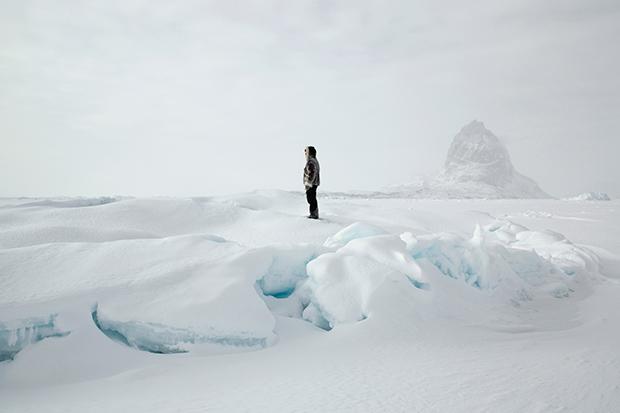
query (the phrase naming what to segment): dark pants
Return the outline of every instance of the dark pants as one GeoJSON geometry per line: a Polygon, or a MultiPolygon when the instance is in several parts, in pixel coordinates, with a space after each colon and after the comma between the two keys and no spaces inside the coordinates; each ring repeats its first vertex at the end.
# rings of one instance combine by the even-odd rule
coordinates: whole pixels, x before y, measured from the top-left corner
{"type": "Polygon", "coordinates": [[[309,208],[310,216],[314,218],[318,218],[318,204],[316,196],[317,186],[313,186],[311,187],[306,189],[306,198],[309,205],[309,208]]]}

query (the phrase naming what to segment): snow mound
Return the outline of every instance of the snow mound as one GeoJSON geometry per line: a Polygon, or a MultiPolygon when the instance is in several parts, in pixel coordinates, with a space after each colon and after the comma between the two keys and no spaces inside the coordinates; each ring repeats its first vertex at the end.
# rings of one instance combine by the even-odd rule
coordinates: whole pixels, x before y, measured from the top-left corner
{"type": "Polygon", "coordinates": [[[63,331],[56,326],[56,319],[57,315],[51,315],[47,317],[35,317],[24,319],[14,320],[7,322],[0,322],[0,362],[13,359],[17,353],[27,346],[35,343],[50,337],[61,337],[70,333],[63,331]]]}
{"type": "Polygon", "coordinates": [[[308,264],[308,287],[310,291],[310,305],[304,310],[303,317],[322,328],[333,327],[338,324],[364,320],[370,312],[370,302],[375,291],[388,280],[401,284],[402,289],[404,280],[417,287],[425,285],[420,268],[407,252],[405,243],[396,235],[378,235],[353,240],[336,252],[324,254],[308,264]]]}
{"type": "Polygon", "coordinates": [[[568,296],[573,289],[574,283],[587,283],[589,274],[599,272],[595,256],[587,251],[571,243],[561,235],[550,231],[540,232],[524,229],[508,222],[489,225],[483,229],[477,226],[472,238],[468,239],[449,233],[415,237],[410,234],[403,234],[409,252],[419,262],[425,261],[433,265],[442,275],[462,281],[475,288],[488,290],[508,296],[514,293],[518,295],[509,298],[517,299],[526,291],[529,297],[541,290],[558,297],[568,296]]]}
{"type": "Polygon", "coordinates": [[[93,320],[99,329],[110,338],[135,348],[155,353],[185,352],[194,344],[207,344],[240,349],[262,348],[275,343],[275,318],[263,298],[272,297],[281,299],[290,297],[307,277],[306,264],[322,252],[320,248],[308,245],[292,246],[283,245],[251,249],[215,262],[187,267],[182,272],[134,287],[130,287],[121,293],[100,300],[92,315],[93,320]]]}
{"type": "Polygon", "coordinates": [[[378,235],[386,234],[386,232],[382,229],[372,225],[360,222],[356,222],[344,228],[326,240],[324,244],[325,247],[332,248],[342,247],[351,241],[355,239],[363,238],[378,235]]]}
{"type": "Polygon", "coordinates": [[[521,174],[514,168],[507,149],[503,143],[481,122],[475,120],[463,127],[455,137],[448,151],[443,170],[435,177],[429,180],[421,179],[413,185],[397,187],[397,193],[418,198],[471,198],[492,199],[515,198],[551,198],[533,180],[521,174]]]}
{"type": "Polygon", "coordinates": [[[274,340],[275,320],[255,291],[254,284],[261,268],[268,268],[272,258],[264,254],[247,253],[235,259],[185,268],[182,272],[148,283],[99,301],[93,319],[103,332],[110,337],[119,337],[121,342],[143,350],[161,353],[187,351],[189,344],[206,343],[228,343],[265,345],[274,340]]]}
{"type": "Polygon", "coordinates": [[[610,201],[611,199],[608,194],[607,194],[603,192],[587,192],[578,195],[574,197],[566,198],[566,200],[575,201],[610,201]]]}
{"type": "Polygon", "coordinates": [[[0,250],[0,299],[0,303],[24,302],[55,299],[66,295],[79,294],[87,294],[99,289],[124,287],[175,275],[182,276],[187,269],[198,264],[206,265],[210,262],[241,251],[241,247],[235,243],[226,241],[219,237],[204,234],[173,237],[162,239],[133,239],[110,242],[92,243],[75,242],[46,244],[0,250]]]}
{"type": "MultiPolygon", "coordinates": [[[[459,285],[480,291],[479,300],[495,305],[519,306],[524,302],[540,299],[568,297],[580,288],[585,292],[594,274],[599,274],[597,257],[587,250],[571,243],[562,235],[550,231],[536,232],[508,221],[499,221],[483,228],[477,226],[471,239],[448,233],[414,236],[410,233],[403,233],[400,237],[393,235],[378,235],[354,240],[334,252],[323,254],[308,264],[309,303],[302,316],[322,328],[330,329],[339,324],[363,320],[373,314],[384,310],[392,299],[407,293],[414,302],[421,299],[414,290],[427,292],[448,301],[459,285]],[[380,289],[388,302],[377,303],[375,296],[380,289]],[[446,278],[452,280],[453,284],[446,284],[446,278]]],[[[457,308],[455,312],[464,311],[457,308]]]]}

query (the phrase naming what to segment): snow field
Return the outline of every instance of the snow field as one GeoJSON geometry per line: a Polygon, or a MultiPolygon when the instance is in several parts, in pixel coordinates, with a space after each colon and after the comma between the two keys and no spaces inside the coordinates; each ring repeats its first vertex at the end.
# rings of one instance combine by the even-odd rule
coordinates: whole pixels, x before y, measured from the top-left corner
{"type": "Polygon", "coordinates": [[[616,312],[620,230],[614,218],[617,202],[585,203],[552,200],[520,201],[455,201],[348,198],[344,195],[322,199],[323,221],[303,219],[303,195],[271,190],[234,196],[185,199],[121,199],[103,204],[94,201],[2,200],[0,210],[0,370],[0,396],[7,411],[91,412],[122,411],[449,411],[580,411],[611,412],[619,402],[620,370],[616,312]]]}
{"type": "MultiPolygon", "coordinates": [[[[185,352],[202,344],[226,348],[232,351],[263,348],[277,343],[274,314],[304,319],[325,330],[375,316],[378,310],[373,307],[374,294],[380,287],[388,290],[387,296],[410,294],[409,300],[418,300],[419,290],[431,297],[458,295],[463,286],[479,290],[477,299],[481,306],[519,307],[539,298],[566,298],[577,291],[586,295],[598,275],[597,257],[591,252],[575,245],[558,233],[532,231],[504,219],[483,227],[477,226],[471,239],[447,232],[414,237],[410,232],[393,234],[373,225],[356,222],[330,236],[322,245],[294,244],[247,248],[214,235],[197,235],[91,243],[50,243],[0,251],[0,264],[4,285],[0,298],[16,313],[21,304],[62,299],[67,302],[87,296],[91,301],[91,322],[110,339],[136,349],[156,353],[185,352]],[[441,277],[451,278],[455,282],[446,290],[441,277]]],[[[3,340],[0,349],[6,359],[13,358],[19,349],[50,336],[60,335],[52,325],[35,320],[63,318],[63,313],[50,305],[45,312],[29,319],[2,318],[3,326],[18,324],[14,330],[4,326],[3,340]]],[[[462,308],[453,308],[454,313],[464,312],[462,308]]]]}

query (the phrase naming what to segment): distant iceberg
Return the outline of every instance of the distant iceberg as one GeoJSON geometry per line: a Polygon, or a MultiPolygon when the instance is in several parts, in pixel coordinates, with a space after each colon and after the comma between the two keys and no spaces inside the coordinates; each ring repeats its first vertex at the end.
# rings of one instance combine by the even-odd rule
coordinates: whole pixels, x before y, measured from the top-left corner
{"type": "Polygon", "coordinates": [[[567,198],[564,200],[577,201],[610,201],[611,199],[607,193],[601,192],[586,192],[576,196],[567,198]]]}
{"type": "Polygon", "coordinates": [[[463,127],[455,137],[449,149],[443,168],[439,174],[429,179],[420,178],[410,184],[388,187],[384,191],[416,198],[465,198],[488,199],[521,198],[551,198],[551,196],[542,190],[535,181],[519,173],[512,164],[507,148],[482,122],[475,120],[463,127]]]}

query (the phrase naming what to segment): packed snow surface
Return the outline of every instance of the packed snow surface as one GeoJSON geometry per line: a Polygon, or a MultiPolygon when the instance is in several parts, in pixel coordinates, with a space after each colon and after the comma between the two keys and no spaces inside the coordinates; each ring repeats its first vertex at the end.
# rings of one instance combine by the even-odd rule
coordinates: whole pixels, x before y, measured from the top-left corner
{"type": "MultiPolygon", "coordinates": [[[[204,198],[0,199],[0,393],[2,408],[12,412],[29,411],[357,411],[572,411],[613,412],[620,403],[620,315],[616,309],[620,293],[620,225],[617,201],[585,204],[559,200],[463,200],[368,199],[344,194],[321,200],[322,221],[304,219],[305,200],[300,192],[260,191],[246,194],[204,198]]],[[[488,162],[487,154],[469,146],[453,155],[488,162]]]]}

